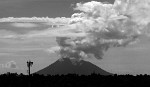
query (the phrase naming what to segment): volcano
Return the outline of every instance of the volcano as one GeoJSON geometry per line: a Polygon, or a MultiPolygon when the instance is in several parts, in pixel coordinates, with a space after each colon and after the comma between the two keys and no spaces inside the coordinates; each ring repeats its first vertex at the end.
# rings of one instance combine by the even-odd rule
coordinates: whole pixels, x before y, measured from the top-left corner
{"type": "Polygon", "coordinates": [[[79,62],[75,62],[73,63],[70,59],[66,58],[62,58],[64,59],[62,61],[58,60],[52,64],[43,69],[36,72],[36,74],[51,75],[58,75],[56,74],[61,75],[72,74],[85,75],[89,75],[93,73],[99,74],[102,75],[112,75],[112,74],[104,70],[89,62],[82,60],[79,62]]]}

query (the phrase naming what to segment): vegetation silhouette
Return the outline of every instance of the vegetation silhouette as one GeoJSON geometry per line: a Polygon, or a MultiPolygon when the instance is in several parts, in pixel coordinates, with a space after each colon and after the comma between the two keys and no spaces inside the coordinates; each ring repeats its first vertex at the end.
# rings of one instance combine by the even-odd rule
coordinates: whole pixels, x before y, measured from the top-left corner
{"type": "MultiPolygon", "coordinates": [[[[150,75],[139,75],[135,76],[127,74],[128,75],[122,75],[112,74],[108,72],[103,71],[101,68],[98,68],[89,62],[84,61],[78,62],[77,61],[76,65],[72,65],[72,62],[68,59],[64,59],[63,62],[57,61],[53,64],[39,71],[42,73],[32,73],[31,75],[29,71],[27,76],[22,73],[20,74],[14,73],[10,73],[10,72],[3,74],[0,75],[0,82],[1,86],[0,87],[111,87],[127,87],[144,86],[148,86],[150,83],[150,75]],[[68,72],[68,70],[72,70],[71,69],[79,71],[83,69],[86,68],[84,69],[91,72],[89,73],[84,73],[78,72],[80,73],[72,72],[67,73],[69,74],[62,72],[64,73],[59,73],[55,74],[53,73],[49,73],[49,70],[53,69],[51,68],[55,68],[55,70],[58,68],[64,68],[64,67],[69,68],[64,72],[68,72]],[[80,67],[84,67],[82,68],[80,70],[80,67]],[[87,67],[92,67],[88,69],[87,67]],[[45,74],[45,69],[47,73],[45,74]],[[72,67],[67,67],[67,66],[71,66],[72,67]],[[100,72],[100,73],[98,72],[99,70],[100,72]],[[61,67],[62,65],[63,67],[61,67]],[[78,69],[79,67],[79,70],[78,69]],[[96,70],[98,71],[95,71],[96,70]]],[[[34,62],[28,61],[27,60],[27,65],[30,71],[30,67],[33,63],[34,62]]],[[[60,71],[60,69],[57,70],[60,71]]]]}
{"type": "Polygon", "coordinates": [[[8,71],[8,73],[0,75],[0,81],[1,87],[104,87],[108,86],[115,87],[128,87],[143,86],[141,87],[148,86],[150,83],[150,76],[148,75],[139,75],[135,76],[131,75],[116,75],[118,74],[110,75],[102,75],[94,73],[93,73],[90,75],[80,75],[80,76],[76,74],[58,75],[46,75],[48,76],[36,74],[35,73],[30,75],[19,74],[15,73],[9,73],[8,71]]]}

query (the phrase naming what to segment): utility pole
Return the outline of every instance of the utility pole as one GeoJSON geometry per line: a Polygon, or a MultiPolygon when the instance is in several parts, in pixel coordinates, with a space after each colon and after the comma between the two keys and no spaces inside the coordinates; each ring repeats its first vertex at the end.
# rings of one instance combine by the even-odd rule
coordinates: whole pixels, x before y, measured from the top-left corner
{"type": "Polygon", "coordinates": [[[27,61],[27,65],[28,69],[27,71],[29,76],[30,76],[30,68],[33,64],[33,61],[32,63],[29,59],[29,61],[27,61]]]}

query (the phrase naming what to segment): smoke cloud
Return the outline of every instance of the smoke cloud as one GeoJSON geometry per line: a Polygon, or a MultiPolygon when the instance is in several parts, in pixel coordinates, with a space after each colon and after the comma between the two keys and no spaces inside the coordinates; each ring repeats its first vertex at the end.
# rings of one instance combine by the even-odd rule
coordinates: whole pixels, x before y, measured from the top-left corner
{"type": "Polygon", "coordinates": [[[85,3],[77,3],[77,7],[74,9],[80,11],[80,13],[77,13],[73,14],[69,23],[69,28],[64,31],[69,31],[64,35],[66,36],[58,36],[57,35],[56,40],[60,48],[59,51],[61,57],[64,58],[68,58],[72,59],[81,60],[85,58],[91,58],[102,59],[103,56],[105,51],[106,51],[111,47],[124,47],[130,44],[132,44],[139,40],[139,37],[143,36],[149,36],[150,16],[150,0],[117,0],[112,4],[105,4],[101,2],[93,1],[85,3]],[[68,34],[73,32],[72,36],[68,34]],[[84,35],[79,35],[82,33],[84,35]]]}

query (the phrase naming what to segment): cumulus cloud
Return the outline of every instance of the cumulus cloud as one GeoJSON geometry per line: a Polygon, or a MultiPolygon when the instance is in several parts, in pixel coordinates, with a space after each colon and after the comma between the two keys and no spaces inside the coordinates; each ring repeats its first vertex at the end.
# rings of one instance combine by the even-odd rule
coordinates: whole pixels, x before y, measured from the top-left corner
{"type": "Polygon", "coordinates": [[[148,30],[150,23],[150,14],[149,16],[150,10],[150,0],[143,0],[145,1],[137,0],[117,0],[112,4],[105,4],[101,2],[94,1],[83,3],[77,3],[77,8],[76,6],[75,10],[79,10],[82,13],[77,13],[73,14],[69,23],[70,23],[69,28],[64,31],[67,31],[65,36],[56,36],[56,40],[58,44],[60,47],[59,54],[60,54],[62,58],[67,58],[79,60],[86,58],[90,58],[92,54],[92,56],[98,59],[102,59],[103,56],[105,51],[106,51],[111,47],[119,47],[123,46],[124,47],[137,41],[139,41],[139,37],[143,36],[149,36],[149,28],[148,30]],[[72,32],[72,36],[68,35],[72,32]],[[80,35],[81,33],[85,35],[80,35]]]}
{"type": "Polygon", "coordinates": [[[9,61],[11,62],[7,62],[5,65],[5,68],[9,68],[14,69],[18,68],[16,62],[14,61],[9,61]]]}
{"type": "MultiPolygon", "coordinates": [[[[117,0],[112,4],[108,4],[100,2],[94,1],[83,3],[77,3],[75,10],[79,10],[80,12],[81,13],[76,13],[71,16],[71,18],[43,18],[39,20],[41,21],[46,21],[54,23],[64,23],[68,24],[69,23],[67,26],[53,30],[47,30],[42,32],[31,34],[24,36],[29,38],[36,37],[52,36],[56,37],[56,41],[59,46],[59,47],[50,48],[48,51],[53,53],[54,52],[58,52],[62,58],[67,58],[79,60],[83,60],[82,59],[94,57],[98,59],[102,59],[105,51],[106,51],[111,47],[126,47],[127,45],[134,44],[138,41],[140,41],[140,37],[145,36],[149,37],[150,36],[149,32],[150,22],[150,6],[149,4],[150,0],[117,0]]],[[[35,17],[31,19],[37,20],[36,21],[40,19],[35,17]]],[[[30,19],[27,18],[23,18],[25,19],[21,19],[21,21],[27,19],[26,21],[30,19]]],[[[13,19],[17,20],[14,18],[8,18],[12,21],[13,19]]]]}
{"type": "Polygon", "coordinates": [[[58,46],[54,47],[52,47],[46,51],[50,52],[48,53],[55,53],[60,50],[60,47],[58,46]]]}
{"type": "Polygon", "coordinates": [[[139,24],[148,24],[150,21],[150,14],[149,16],[150,12],[150,6],[149,8],[150,4],[150,0],[141,0],[143,1],[139,0],[116,0],[115,5],[115,7],[119,13],[125,15],[130,16],[131,20],[139,24]]]}

